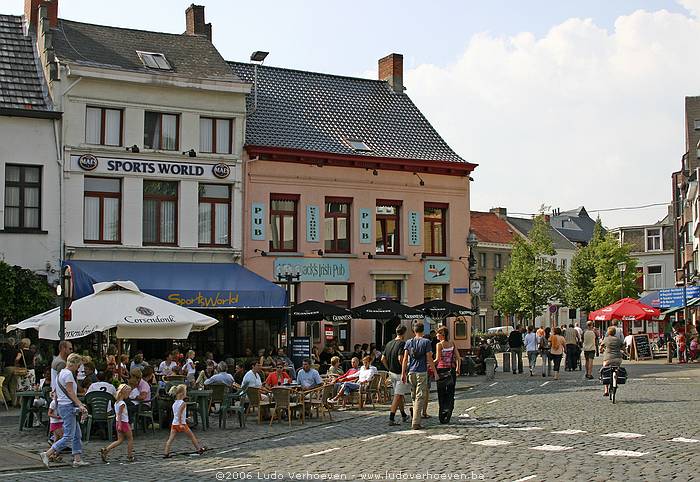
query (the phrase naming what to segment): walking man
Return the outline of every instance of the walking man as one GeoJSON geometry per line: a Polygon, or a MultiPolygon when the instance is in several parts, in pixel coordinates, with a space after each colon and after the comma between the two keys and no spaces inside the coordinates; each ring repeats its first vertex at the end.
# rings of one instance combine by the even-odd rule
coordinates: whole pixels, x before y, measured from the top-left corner
{"type": "Polygon", "coordinates": [[[529,365],[530,376],[534,376],[534,370],[535,370],[538,353],[538,337],[534,331],[534,327],[528,326],[527,330],[527,334],[524,341],[529,365]]]}
{"type": "Polygon", "coordinates": [[[405,343],[404,338],[407,328],[403,325],[399,325],[396,329],[396,337],[387,343],[381,361],[388,370],[393,389],[394,396],[390,410],[390,416],[389,425],[400,425],[395,420],[395,416],[397,409],[399,409],[404,423],[408,421],[408,416],[405,411],[405,395],[409,394],[411,390],[410,384],[402,382],[402,362],[404,354],[405,343]]]}
{"type": "Polygon", "coordinates": [[[523,351],[523,338],[521,332],[521,327],[519,324],[516,329],[511,332],[508,339],[509,347],[511,354],[511,363],[513,374],[516,374],[516,363],[517,365],[517,373],[523,374],[522,349],[523,351]]]}
{"type": "Polygon", "coordinates": [[[593,328],[593,321],[587,321],[587,328],[583,336],[583,346],[586,368],[586,372],[585,379],[593,379],[592,370],[596,347],[596,334],[593,328]]]}
{"type": "Polygon", "coordinates": [[[574,328],[573,324],[569,324],[569,326],[564,335],[566,342],[566,371],[574,371],[577,366],[577,358],[580,359],[580,357],[577,357],[578,351],[578,344],[580,340],[577,332],[574,328]]]}
{"type": "Polygon", "coordinates": [[[424,331],[424,327],[422,322],[416,322],[413,326],[415,337],[405,343],[402,364],[402,382],[406,384],[407,380],[411,385],[411,393],[413,401],[413,406],[412,429],[417,430],[422,429],[421,420],[421,414],[425,401],[428,396],[428,367],[433,373],[437,373],[434,365],[432,349],[431,343],[429,339],[423,337],[424,331]]]}

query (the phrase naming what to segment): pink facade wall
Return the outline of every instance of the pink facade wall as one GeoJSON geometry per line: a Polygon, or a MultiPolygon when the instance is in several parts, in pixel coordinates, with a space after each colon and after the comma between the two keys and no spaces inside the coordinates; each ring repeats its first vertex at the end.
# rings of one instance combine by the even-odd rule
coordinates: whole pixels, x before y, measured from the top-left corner
{"type": "MultiPolygon", "coordinates": [[[[401,302],[413,306],[424,302],[425,262],[438,261],[449,264],[450,276],[446,297],[448,301],[469,306],[469,295],[465,293],[454,294],[453,288],[466,288],[468,284],[467,261],[457,259],[468,254],[466,240],[469,228],[469,182],[467,177],[429,174],[420,174],[426,185],[420,186],[420,179],[411,172],[380,170],[376,176],[369,170],[361,168],[334,167],[262,160],[246,160],[245,197],[243,261],[247,268],[268,279],[275,280],[274,263],[276,258],[285,259],[269,251],[270,230],[269,225],[270,193],[298,194],[297,252],[294,258],[320,258],[313,252],[323,248],[323,225],[325,196],[352,198],[351,227],[351,253],[347,255],[325,255],[324,259],[346,259],[348,263],[352,307],[375,300],[375,280],[380,279],[402,279],[401,302]],[[401,201],[400,256],[369,259],[363,252],[375,253],[375,219],[371,219],[372,233],[371,244],[360,243],[359,210],[368,207],[374,216],[377,199],[401,201]],[[425,202],[447,203],[446,257],[422,260],[413,254],[424,252],[422,215],[425,202]],[[252,240],[251,206],[255,203],[264,204],[266,229],[265,240],[252,240]],[[306,209],[308,205],[319,206],[319,242],[308,242],[306,236],[306,209]],[[411,210],[420,212],[421,245],[408,246],[408,214],[411,210]],[[256,249],[269,253],[263,257],[256,249]]],[[[351,344],[375,342],[375,321],[354,319],[351,331],[351,344]]],[[[310,299],[324,301],[324,282],[302,282],[298,289],[298,301],[310,299]]],[[[469,347],[469,339],[455,340],[459,347],[469,347]]],[[[453,334],[454,320],[449,319],[448,326],[453,334]]]]}

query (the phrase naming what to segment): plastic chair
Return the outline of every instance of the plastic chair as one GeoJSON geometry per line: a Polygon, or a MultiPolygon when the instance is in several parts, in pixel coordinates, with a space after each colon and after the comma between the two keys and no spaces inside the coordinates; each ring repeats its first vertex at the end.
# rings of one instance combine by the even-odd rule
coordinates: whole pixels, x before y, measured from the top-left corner
{"type": "Polygon", "coordinates": [[[134,427],[136,431],[137,425],[140,425],[144,434],[146,431],[147,421],[150,421],[152,433],[155,433],[156,420],[159,420],[158,411],[156,406],[157,400],[157,392],[151,391],[150,404],[143,403],[139,403],[136,414],[136,419],[134,422],[134,427]]]}
{"type": "Polygon", "coordinates": [[[205,388],[212,391],[210,398],[210,405],[209,409],[216,403],[223,405],[229,391],[228,386],[222,383],[214,383],[216,384],[205,385],[205,388]]]}
{"type": "Polygon", "coordinates": [[[106,423],[108,440],[112,441],[113,435],[113,429],[115,422],[115,413],[109,410],[110,402],[114,407],[115,399],[111,394],[99,391],[90,392],[85,395],[85,403],[88,407],[89,413],[86,423],[86,429],[84,435],[86,441],[89,441],[93,422],[102,422],[106,423]]]}
{"type": "Polygon", "coordinates": [[[269,401],[264,401],[261,399],[260,390],[259,388],[248,387],[246,390],[246,395],[248,399],[250,409],[257,409],[257,418],[258,424],[262,422],[262,408],[269,408],[271,404],[269,401]]]}
{"type": "MultiPolygon", "coordinates": [[[[226,424],[229,413],[234,413],[238,416],[240,428],[244,428],[246,420],[245,417],[245,408],[242,403],[238,405],[233,404],[235,403],[232,396],[230,396],[227,389],[225,396],[219,411],[219,428],[226,428],[226,424]]],[[[237,393],[239,400],[246,392],[241,391],[237,393]]]]}
{"type": "Polygon", "coordinates": [[[6,377],[2,376],[0,376],[0,399],[4,404],[7,412],[8,411],[9,411],[6,399],[4,393],[3,389],[4,382],[6,377]]]}
{"type": "Polygon", "coordinates": [[[304,424],[304,403],[290,402],[291,389],[279,387],[274,387],[272,390],[272,395],[275,402],[275,406],[270,421],[270,427],[276,418],[281,419],[277,414],[281,411],[286,411],[289,424],[291,427],[291,415],[294,410],[300,411],[301,415],[301,423],[304,424]]]}

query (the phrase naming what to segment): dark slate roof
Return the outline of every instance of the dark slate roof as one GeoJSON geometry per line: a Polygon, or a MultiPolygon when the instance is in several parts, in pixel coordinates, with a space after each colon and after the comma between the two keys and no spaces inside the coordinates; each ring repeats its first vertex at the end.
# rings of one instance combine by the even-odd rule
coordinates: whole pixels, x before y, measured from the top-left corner
{"type": "Polygon", "coordinates": [[[204,37],[181,34],[172,34],[90,24],[59,19],[53,37],[56,56],[61,60],[84,65],[143,73],[183,76],[187,78],[232,81],[238,81],[226,62],[209,40],[204,37]],[[171,65],[172,70],[165,71],[145,67],[136,51],[162,53],[171,65]]]}
{"type": "MultiPolygon", "coordinates": [[[[253,113],[253,92],[248,97],[248,112],[252,112],[247,120],[246,143],[251,146],[282,148],[345,155],[467,163],[449,147],[406,94],[397,94],[383,81],[365,79],[264,66],[258,66],[257,110],[253,113]],[[345,143],[349,138],[363,141],[372,151],[355,151],[345,143]]],[[[228,62],[234,73],[243,80],[253,83],[254,67],[250,63],[228,62]]]]}
{"type": "Polygon", "coordinates": [[[51,111],[51,106],[44,87],[43,76],[35,59],[35,54],[32,37],[24,35],[22,16],[0,15],[0,109],[16,109],[30,111],[51,111]]]}
{"type": "Polygon", "coordinates": [[[550,224],[558,231],[571,241],[577,243],[588,244],[592,238],[595,224],[595,220],[590,217],[584,207],[581,206],[572,210],[561,212],[550,217],[550,224]]]}
{"type": "MultiPolygon", "coordinates": [[[[576,246],[555,229],[550,226],[549,232],[549,236],[552,241],[555,250],[566,249],[571,250],[575,250],[576,246]]],[[[533,219],[528,219],[513,217],[507,217],[507,221],[518,231],[526,237],[533,227],[533,219]]]]}

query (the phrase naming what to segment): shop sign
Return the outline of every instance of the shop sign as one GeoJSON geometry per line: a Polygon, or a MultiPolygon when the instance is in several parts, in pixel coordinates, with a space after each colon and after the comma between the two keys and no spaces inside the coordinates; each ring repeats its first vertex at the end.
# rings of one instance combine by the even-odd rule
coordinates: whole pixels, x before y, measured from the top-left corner
{"type": "Polygon", "coordinates": [[[160,293],[160,290],[151,290],[150,293],[181,306],[189,308],[224,308],[237,307],[240,299],[239,294],[229,291],[186,291],[180,292],[160,293]]]}
{"type": "Polygon", "coordinates": [[[307,242],[320,242],[319,229],[319,223],[320,211],[318,206],[308,205],[306,209],[306,238],[307,242]]]}
{"type": "Polygon", "coordinates": [[[434,261],[426,260],[424,263],[424,279],[426,283],[450,283],[450,263],[445,261],[434,261]]]}
{"type": "Polygon", "coordinates": [[[209,163],[197,163],[174,161],[161,161],[142,159],[129,159],[105,157],[97,157],[91,154],[71,155],[71,171],[88,172],[103,174],[126,175],[138,175],[144,177],[151,177],[181,179],[216,180],[225,180],[231,175],[231,167],[224,163],[213,164],[209,163]]]}
{"type": "Polygon", "coordinates": [[[300,272],[300,282],[345,282],[349,281],[349,263],[347,259],[313,258],[276,258],[274,264],[274,273],[281,272],[291,272],[293,273],[300,272]]]}
{"type": "Polygon", "coordinates": [[[326,326],[324,329],[325,338],[328,340],[332,340],[334,337],[334,331],[332,327],[333,326],[326,326]]]}
{"type": "Polygon", "coordinates": [[[679,307],[684,305],[683,299],[684,291],[685,289],[686,296],[686,300],[691,300],[689,299],[700,297],[700,286],[689,286],[686,288],[681,287],[677,288],[665,289],[659,290],[659,304],[661,308],[679,307]]]}
{"type": "Polygon", "coordinates": [[[367,208],[361,208],[359,211],[359,230],[360,228],[359,239],[360,243],[367,244],[372,242],[372,210],[367,208]]]}
{"type": "Polygon", "coordinates": [[[252,240],[261,241],[265,241],[265,203],[258,203],[254,202],[251,206],[251,236],[252,240]]]}
{"type": "Polygon", "coordinates": [[[416,211],[410,211],[408,219],[409,219],[409,235],[408,244],[412,246],[418,246],[421,244],[420,227],[420,214],[416,211]]]}

